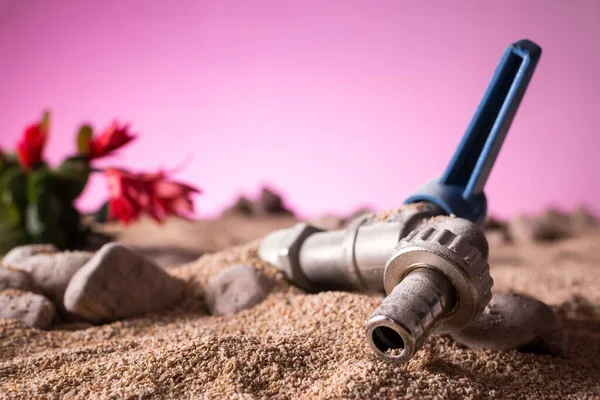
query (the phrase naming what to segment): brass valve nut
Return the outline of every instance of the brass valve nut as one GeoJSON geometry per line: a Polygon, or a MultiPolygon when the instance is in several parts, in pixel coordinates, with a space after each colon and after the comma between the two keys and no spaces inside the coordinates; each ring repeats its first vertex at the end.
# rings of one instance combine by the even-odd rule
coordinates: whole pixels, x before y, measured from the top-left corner
{"type": "Polygon", "coordinates": [[[400,242],[387,264],[384,274],[384,285],[387,296],[366,324],[365,331],[369,344],[378,356],[386,361],[400,363],[408,361],[421,347],[431,332],[449,332],[461,329],[477,318],[491,299],[491,288],[493,284],[486,258],[481,251],[487,253],[487,243],[480,229],[469,221],[453,218],[441,222],[448,228],[436,229],[437,220],[412,232],[400,242]]]}
{"type": "Polygon", "coordinates": [[[421,230],[414,231],[401,241],[387,264],[384,274],[384,286],[386,294],[390,294],[398,283],[416,268],[424,267],[433,269],[443,275],[451,284],[454,290],[456,298],[456,303],[453,310],[436,329],[439,332],[446,332],[458,329],[475,320],[481,314],[491,298],[491,289],[493,282],[489,272],[489,265],[479,249],[468,241],[463,236],[457,235],[447,229],[439,230],[432,227],[427,227],[421,230]]]}

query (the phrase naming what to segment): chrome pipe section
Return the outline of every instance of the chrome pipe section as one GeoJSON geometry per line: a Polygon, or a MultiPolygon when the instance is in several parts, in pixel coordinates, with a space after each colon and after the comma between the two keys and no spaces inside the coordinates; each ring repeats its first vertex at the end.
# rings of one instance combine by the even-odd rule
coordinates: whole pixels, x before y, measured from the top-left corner
{"type": "Polygon", "coordinates": [[[346,229],[334,231],[323,231],[305,223],[298,224],[292,228],[274,232],[261,241],[259,249],[260,258],[277,266],[291,282],[305,290],[313,292],[326,289],[360,290],[366,292],[383,291],[383,275],[385,264],[400,240],[420,225],[432,217],[444,213],[438,206],[423,202],[405,206],[383,218],[374,214],[366,214],[352,221],[346,229]]]}

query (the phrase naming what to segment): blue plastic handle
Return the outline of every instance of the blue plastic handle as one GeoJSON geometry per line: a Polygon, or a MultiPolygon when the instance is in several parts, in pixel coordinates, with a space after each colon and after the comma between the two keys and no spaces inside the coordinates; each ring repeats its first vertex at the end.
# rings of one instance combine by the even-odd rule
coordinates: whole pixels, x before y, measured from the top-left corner
{"type": "Polygon", "coordinates": [[[483,190],[492,168],[541,55],[542,51],[540,47],[531,41],[525,39],[512,44],[504,53],[480,104],[445,172],[441,178],[431,181],[408,198],[405,204],[424,201],[436,204],[449,214],[468,219],[476,223],[482,223],[485,218],[487,210],[487,202],[483,190]]]}

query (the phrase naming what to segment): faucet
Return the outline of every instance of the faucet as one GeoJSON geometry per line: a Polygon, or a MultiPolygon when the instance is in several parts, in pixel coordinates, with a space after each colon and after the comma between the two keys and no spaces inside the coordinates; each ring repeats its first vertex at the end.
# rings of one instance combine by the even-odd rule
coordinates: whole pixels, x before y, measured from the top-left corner
{"type": "Polygon", "coordinates": [[[306,223],[300,223],[290,228],[273,232],[263,239],[259,247],[259,258],[275,265],[295,285],[309,292],[335,289],[368,292],[385,292],[387,296],[367,321],[365,328],[366,339],[376,355],[386,362],[406,363],[421,347],[432,332],[445,333],[459,330],[470,324],[481,314],[491,298],[492,279],[489,272],[488,257],[488,244],[481,228],[487,212],[487,201],[483,189],[541,55],[541,48],[530,40],[523,39],[512,44],[505,51],[482,99],[448,166],[441,177],[428,182],[407,198],[402,206],[389,212],[362,215],[355,219],[343,230],[325,231],[306,223]]]}

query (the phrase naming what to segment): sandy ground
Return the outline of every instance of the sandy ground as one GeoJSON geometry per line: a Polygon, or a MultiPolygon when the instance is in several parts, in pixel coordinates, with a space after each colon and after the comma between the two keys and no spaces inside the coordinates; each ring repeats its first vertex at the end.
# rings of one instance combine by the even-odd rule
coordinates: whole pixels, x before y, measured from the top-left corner
{"type": "MultiPolygon", "coordinates": [[[[124,228],[118,224],[98,226],[96,230],[111,236],[137,250],[163,267],[170,267],[195,261],[202,255],[215,252],[229,247],[247,243],[263,237],[271,231],[291,226],[298,221],[290,215],[247,218],[234,215],[213,220],[199,220],[191,222],[186,220],[174,218],[169,219],[163,224],[159,225],[148,219],[139,222],[124,228]]],[[[92,244],[91,248],[96,248],[105,243],[100,239],[98,243],[92,244]]]]}
{"type": "MultiPolygon", "coordinates": [[[[0,398],[94,398],[98,397],[149,398],[421,398],[575,399],[600,398],[600,233],[545,244],[517,245],[498,245],[492,248],[490,260],[496,293],[518,292],[532,295],[550,304],[560,316],[569,342],[569,358],[560,359],[545,355],[505,352],[477,351],[466,349],[444,336],[434,336],[407,366],[388,365],[376,359],[370,351],[363,337],[363,323],[381,300],[361,294],[330,292],[308,295],[289,285],[274,269],[257,258],[257,241],[205,256],[195,261],[169,271],[189,282],[189,289],[184,301],[173,309],[158,314],[86,329],[59,327],[49,332],[24,328],[15,322],[0,319],[0,398]],[[260,305],[231,317],[211,317],[206,314],[203,299],[203,286],[212,275],[238,262],[261,268],[277,280],[276,290],[260,305]]],[[[260,223],[242,228],[230,222],[226,223],[239,239],[218,239],[224,230],[210,238],[214,242],[243,240],[239,229],[247,229],[247,235],[259,237],[274,227],[260,223]]],[[[205,252],[193,246],[194,232],[178,233],[173,240],[157,240],[168,247],[176,242],[187,251],[205,252]]],[[[288,219],[276,222],[282,227],[291,223],[288,219]]],[[[211,235],[216,231],[205,228],[204,234],[211,235]]]]}

